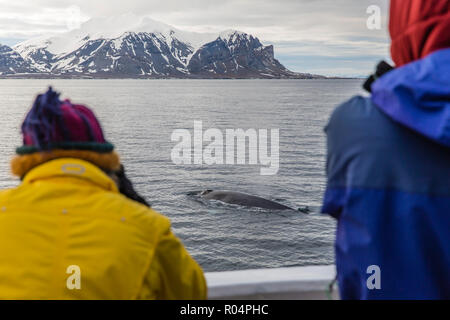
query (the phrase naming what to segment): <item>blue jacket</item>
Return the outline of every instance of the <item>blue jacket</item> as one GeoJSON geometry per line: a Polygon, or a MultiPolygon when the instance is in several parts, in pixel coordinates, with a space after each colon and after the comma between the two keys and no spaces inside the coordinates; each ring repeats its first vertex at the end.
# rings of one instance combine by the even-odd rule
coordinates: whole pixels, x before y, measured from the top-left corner
{"type": "Polygon", "coordinates": [[[389,72],[373,84],[371,98],[355,97],[338,107],[332,115],[326,130],[328,140],[327,173],[327,185],[322,212],[330,214],[338,220],[335,248],[339,288],[342,299],[450,299],[450,49],[443,49],[422,59],[389,72]],[[367,281],[375,272],[367,268],[374,265],[379,267],[380,289],[375,288],[369,289],[367,281]]]}

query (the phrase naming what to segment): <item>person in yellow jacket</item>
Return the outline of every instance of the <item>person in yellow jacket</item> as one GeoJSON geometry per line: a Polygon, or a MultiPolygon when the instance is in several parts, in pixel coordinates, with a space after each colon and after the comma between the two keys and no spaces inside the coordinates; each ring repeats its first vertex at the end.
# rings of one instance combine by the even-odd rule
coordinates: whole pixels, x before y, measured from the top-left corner
{"type": "Polygon", "coordinates": [[[121,164],[112,144],[105,140],[100,124],[91,110],[84,106],[72,104],[69,100],[61,101],[58,94],[51,89],[45,94],[39,95],[22,125],[23,145],[17,149],[17,155],[12,161],[12,172],[23,180],[17,188],[0,192],[0,299],[205,299],[207,295],[206,283],[202,270],[171,231],[170,220],[121,191],[121,164]]]}

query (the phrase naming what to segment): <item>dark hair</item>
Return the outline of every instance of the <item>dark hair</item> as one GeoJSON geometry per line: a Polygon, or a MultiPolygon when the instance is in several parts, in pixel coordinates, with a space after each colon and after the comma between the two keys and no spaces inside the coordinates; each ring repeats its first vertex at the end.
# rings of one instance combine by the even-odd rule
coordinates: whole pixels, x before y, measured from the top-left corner
{"type": "Polygon", "coordinates": [[[141,195],[140,196],[134,188],[132,183],[128,178],[125,173],[125,169],[123,165],[121,165],[119,170],[112,172],[117,178],[118,180],[118,186],[120,193],[124,195],[130,199],[140,203],[148,207],[151,207],[151,203],[150,205],[141,195]]]}

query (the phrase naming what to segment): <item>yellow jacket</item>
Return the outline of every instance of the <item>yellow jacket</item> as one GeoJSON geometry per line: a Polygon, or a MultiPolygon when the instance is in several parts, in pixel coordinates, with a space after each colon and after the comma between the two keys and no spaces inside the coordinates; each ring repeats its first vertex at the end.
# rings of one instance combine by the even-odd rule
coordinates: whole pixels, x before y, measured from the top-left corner
{"type": "Polygon", "coordinates": [[[114,182],[97,167],[84,160],[65,158],[47,162],[31,170],[26,176],[22,184],[17,188],[0,192],[0,299],[206,299],[206,284],[202,270],[189,255],[181,243],[171,232],[169,220],[153,210],[129,200],[120,194],[114,182]]]}

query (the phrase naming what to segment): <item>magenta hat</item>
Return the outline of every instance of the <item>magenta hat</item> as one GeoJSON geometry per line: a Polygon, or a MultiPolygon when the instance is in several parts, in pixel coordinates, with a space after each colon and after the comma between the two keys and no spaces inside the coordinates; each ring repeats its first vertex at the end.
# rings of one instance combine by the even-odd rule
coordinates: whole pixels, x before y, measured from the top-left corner
{"type": "Polygon", "coordinates": [[[26,154],[43,151],[48,151],[54,149],[59,149],[72,150],[70,149],[95,151],[104,153],[114,151],[114,146],[106,141],[100,124],[92,111],[86,106],[73,104],[68,100],[61,101],[58,96],[61,95],[50,88],[46,93],[38,96],[22,124],[23,146],[16,149],[17,154],[26,154]]]}

